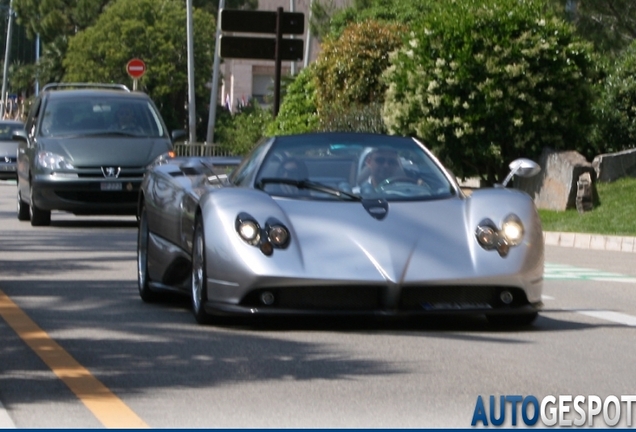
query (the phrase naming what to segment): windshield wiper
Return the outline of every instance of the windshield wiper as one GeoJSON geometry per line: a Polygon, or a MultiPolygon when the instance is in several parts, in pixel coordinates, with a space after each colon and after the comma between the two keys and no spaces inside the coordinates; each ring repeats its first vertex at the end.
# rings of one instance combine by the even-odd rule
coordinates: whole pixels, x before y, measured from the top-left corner
{"type": "Polygon", "coordinates": [[[255,187],[259,189],[263,190],[265,185],[274,183],[279,184],[285,184],[294,186],[300,189],[308,189],[313,190],[331,195],[341,199],[350,199],[356,201],[360,201],[363,199],[358,195],[340,190],[340,189],[306,179],[302,180],[289,179],[285,178],[262,178],[257,183],[255,187]]]}
{"type": "Polygon", "coordinates": [[[91,132],[81,133],[82,136],[117,136],[138,137],[143,137],[137,133],[122,131],[100,131],[98,132],[91,132]]]}

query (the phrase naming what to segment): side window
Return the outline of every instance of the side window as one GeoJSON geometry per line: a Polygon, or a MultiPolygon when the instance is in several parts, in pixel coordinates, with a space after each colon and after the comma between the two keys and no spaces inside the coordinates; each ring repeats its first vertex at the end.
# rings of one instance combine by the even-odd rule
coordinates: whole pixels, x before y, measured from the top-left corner
{"type": "Polygon", "coordinates": [[[235,185],[244,187],[249,186],[249,182],[253,177],[260,164],[263,155],[270,146],[263,143],[260,144],[243,161],[232,174],[230,182],[235,185]]]}
{"type": "Polygon", "coordinates": [[[35,135],[35,130],[38,122],[39,116],[40,108],[42,104],[40,98],[37,98],[29,111],[27,122],[25,125],[25,130],[31,137],[35,135]]]}

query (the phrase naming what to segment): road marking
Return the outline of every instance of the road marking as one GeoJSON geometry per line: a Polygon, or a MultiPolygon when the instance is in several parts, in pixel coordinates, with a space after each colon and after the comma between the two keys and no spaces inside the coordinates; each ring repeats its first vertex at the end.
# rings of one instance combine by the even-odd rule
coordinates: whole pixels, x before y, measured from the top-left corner
{"type": "Polygon", "coordinates": [[[6,411],[6,410],[0,401],[0,429],[15,429],[16,427],[12,420],[6,411]]]}
{"type": "Polygon", "coordinates": [[[582,268],[566,265],[546,263],[544,269],[544,280],[584,280],[603,281],[627,283],[636,283],[636,277],[592,269],[582,268]]]}
{"type": "Polygon", "coordinates": [[[636,317],[630,315],[617,312],[609,311],[604,311],[576,311],[579,313],[588,316],[629,326],[636,326],[636,317]]]}
{"type": "Polygon", "coordinates": [[[0,289],[0,315],[27,345],[37,354],[59,379],[63,381],[80,400],[106,428],[145,428],[149,426],[104,385],[80,364],[33,321],[6,295],[0,289]]]}

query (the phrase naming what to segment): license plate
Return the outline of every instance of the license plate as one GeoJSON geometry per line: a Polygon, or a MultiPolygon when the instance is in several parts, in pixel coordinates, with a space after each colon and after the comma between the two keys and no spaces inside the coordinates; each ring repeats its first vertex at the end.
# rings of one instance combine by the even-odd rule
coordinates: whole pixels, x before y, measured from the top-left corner
{"type": "Polygon", "coordinates": [[[102,182],[101,185],[101,190],[104,191],[118,191],[122,190],[122,183],[116,182],[102,182]]]}

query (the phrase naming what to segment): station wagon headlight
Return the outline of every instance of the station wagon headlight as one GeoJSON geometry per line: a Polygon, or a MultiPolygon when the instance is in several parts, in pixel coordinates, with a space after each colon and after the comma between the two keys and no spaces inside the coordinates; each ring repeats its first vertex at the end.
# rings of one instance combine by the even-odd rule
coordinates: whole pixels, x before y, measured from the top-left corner
{"type": "Polygon", "coordinates": [[[45,151],[42,151],[37,154],[37,162],[38,166],[45,169],[56,170],[61,170],[74,169],[73,165],[62,156],[54,153],[45,151]]]}

